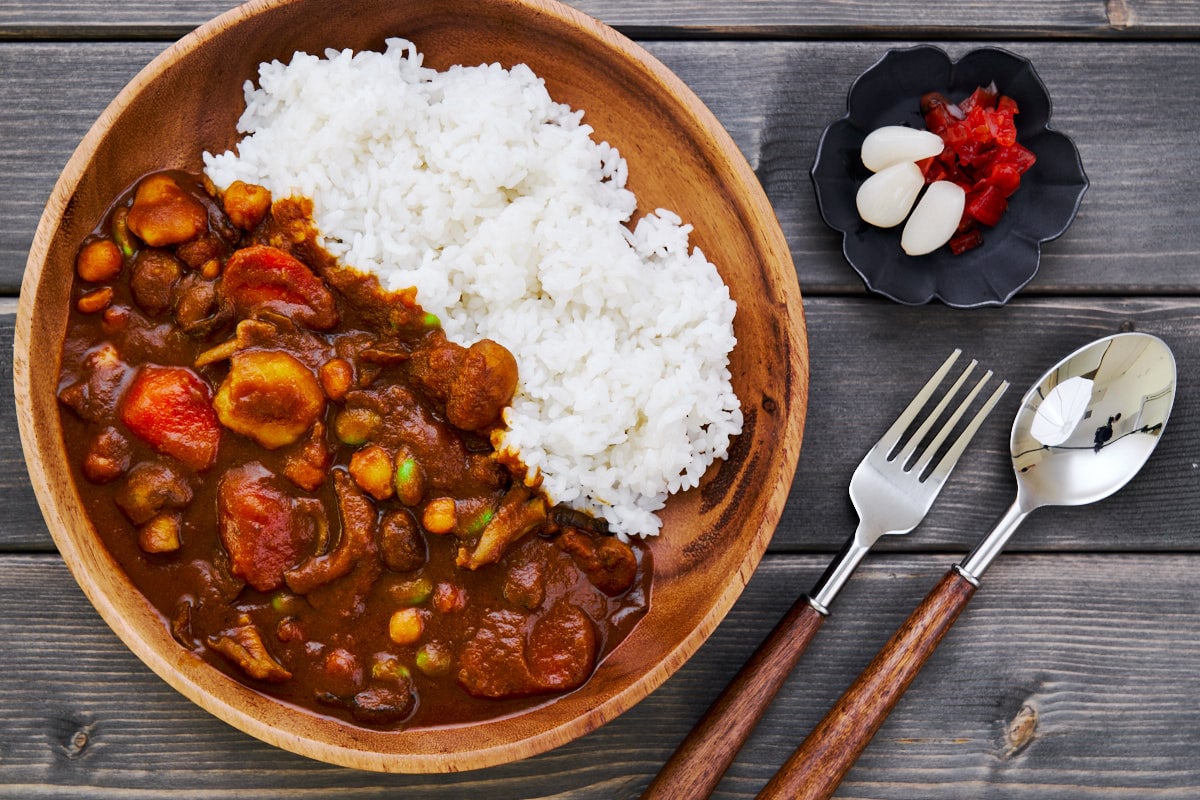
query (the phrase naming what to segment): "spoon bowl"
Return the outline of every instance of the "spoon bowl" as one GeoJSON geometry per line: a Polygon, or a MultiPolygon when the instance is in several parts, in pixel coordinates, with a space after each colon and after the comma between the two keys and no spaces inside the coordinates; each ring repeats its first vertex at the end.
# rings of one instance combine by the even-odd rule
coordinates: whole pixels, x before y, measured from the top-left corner
{"type": "Polygon", "coordinates": [[[1139,471],[1155,447],[1169,415],[1175,393],[1176,369],[1172,352],[1162,340],[1144,333],[1125,333],[1104,338],[1078,349],[1049,371],[1027,393],[1013,423],[1010,448],[1020,496],[1027,510],[1046,505],[1072,506],[1096,502],[1121,488],[1139,471]]]}
{"type": "Polygon", "coordinates": [[[1131,332],[1112,335],[1095,341],[1066,356],[1028,390],[1015,417],[1010,440],[1010,451],[1017,482],[1017,497],[1010,508],[973,552],[956,569],[974,585],[1025,517],[1034,509],[1044,506],[1077,506],[1101,500],[1120,489],[1139,472],[1158,442],[1172,407],[1177,385],[1175,359],[1163,340],[1148,334],[1131,332]]]}

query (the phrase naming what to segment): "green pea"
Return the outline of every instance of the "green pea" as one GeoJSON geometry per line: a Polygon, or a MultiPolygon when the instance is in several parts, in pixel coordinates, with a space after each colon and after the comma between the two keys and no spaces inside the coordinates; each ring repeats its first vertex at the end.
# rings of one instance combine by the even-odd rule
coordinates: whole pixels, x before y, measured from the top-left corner
{"type": "Polygon", "coordinates": [[[433,586],[430,580],[422,577],[407,581],[396,585],[391,589],[390,594],[395,601],[404,605],[413,606],[422,604],[429,599],[433,591],[433,586]]]}
{"type": "Polygon", "coordinates": [[[282,614],[290,614],[295,613],[300,602],[300,598],[295,595],[285,592],[280,592],[272,597],[270,604],[273,610],[282,614]]]}
{"type": "Polygon", "coordinates": [[[110,230],[113,241],[117,244],[124,256],[131,256],[135,250],[132,234],[129,229],[127,220],[129,211],[126,207],[122,206],[115,211],[112,217],[110,230]]]}
{"type": "Polygon", "coordinates": [[[411,679],[411,671],[394,656],[385,653],[377,654],[371,670],[372,678],[378,680],[382,679],[398,681],[411,679]]]}
{"type": "Polygon", "coordinates": [[[425,489],[425,477],[423,471],[415,459],[405,451],[397,453],[394,480],[397,495],[401,502],[410,507],[418,505],[424,497],[425,489]]]}
{"type": "Polygon", "coordinates": [[[485,509],[468,523],[466,532],[470,535],[475,535],[482,532],[495,516],[495,511],[492,509],[485,509]]]}
{"type": "Polygon", "coordinates": [[[418,650],[415,659],[416,665],[419,670],[429,676],[437,676],[446,674],[450,670],[451,664],[450,654],[446,648],[434,642],[422,645],[418,650]]]}

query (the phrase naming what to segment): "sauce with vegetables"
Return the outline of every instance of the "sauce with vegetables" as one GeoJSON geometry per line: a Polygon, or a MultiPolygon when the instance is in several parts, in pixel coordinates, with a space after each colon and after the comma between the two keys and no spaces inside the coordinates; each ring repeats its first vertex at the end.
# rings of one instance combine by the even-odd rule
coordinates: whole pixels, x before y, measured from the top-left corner
{"type": "Polygon", "coordinates": [[[507,349],[488,339],[465,346],[447,341],[436,320],[415,303],[415,292],[385,293],[374,278],[341,266],[319,247],[306,200],[271,198],[264,188],[236,183],[217,199],[185,172],[148,175],[119,200],[80,251],[59,387],[65,443],[88,514],[99,536],[184,648],[259,691],[313,711],[370,726],[425,726],[493,718],[544,701],[544,695],[577,688],[646,612],[651,569],[648,550],[608,535],[602,522],[548,502],[544,494],[513,477],[525,469],[496,455],[490,441],[519,380],[517,365],[507,349]]]}

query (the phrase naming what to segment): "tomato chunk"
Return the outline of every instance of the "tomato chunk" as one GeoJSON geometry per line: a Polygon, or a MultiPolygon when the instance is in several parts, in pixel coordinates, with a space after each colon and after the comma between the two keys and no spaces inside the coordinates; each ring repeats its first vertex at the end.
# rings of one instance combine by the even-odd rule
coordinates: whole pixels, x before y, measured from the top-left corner
{"type": "Polygon", "coordinates": [[[137,436],[159,452],[172,457],[197,470],[208,469],[215,462],[220,436],[220,427],[211,403],[212,399],[209,385],[195,373],[185,367],[148,365],[140,369],[126,393],[121,410],[121,421],[137,436]]]}
{"type": "Polygon", "coordinates": [[[255,245],[236,251],[227,261],[221,288],[240,315],[247,316],[257,309],[269,309],[316,330],[329,330],[337,324],[338,318],[334,298],[323,282],[304,264],[287,252],[267,245],[255,245]]]}
{"type": "Polygon", "coordinates": [[[306,556],[317,536],[315,516],[307,513],[282,487],[277,478],[258,462],[251,462],[228,471],[221,479],[217,496],[220,539],[230,559],[231,571],[260,591],[271,591],[283,585],[285,572],[306,556]]]}

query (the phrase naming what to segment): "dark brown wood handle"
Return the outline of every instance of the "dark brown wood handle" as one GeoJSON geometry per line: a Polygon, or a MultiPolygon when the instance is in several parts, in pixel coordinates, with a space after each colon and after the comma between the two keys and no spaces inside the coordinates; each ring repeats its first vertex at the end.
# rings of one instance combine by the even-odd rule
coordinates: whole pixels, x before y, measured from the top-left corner
{"type": "Polygon", "coordinates": [[[664,800],[708,798],[826,618],[809,604],[807,597],[801,597],[793,605],[695,726],[644,793],[643,800],[664,800]]]}
{"type": "Polygon", "coordinates": [[[953,568],[926,597],[758,796],[759,800],[783,798],[790,800],[824,800],[830,797],[973,595],[976,587],[953,568]]]}

